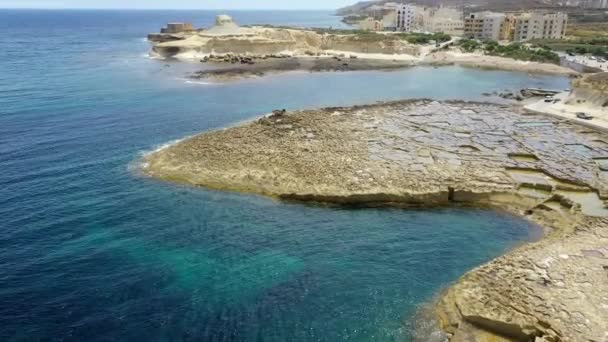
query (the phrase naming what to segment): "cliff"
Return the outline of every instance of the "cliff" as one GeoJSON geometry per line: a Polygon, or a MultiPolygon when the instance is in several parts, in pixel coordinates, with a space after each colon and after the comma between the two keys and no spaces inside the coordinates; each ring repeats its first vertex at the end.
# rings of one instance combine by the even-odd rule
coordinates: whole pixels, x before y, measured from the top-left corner
{"type": "Polygon", "coordinates": [[[355,15],[363,13],[370,7],[374,5],[381,5],[387,3],[411,3],[423,6],[440,6],[438,5],[450,6],[459,8],[463,6],[470,8],[471,11],[490,10],[498,11],[503,10],[522,10],[538,8],[566,8],[570,7],[563,0],[529,0],[525,1],[515,0],[471,0],[464,2],[461,0],[445,0],[441,1],[435,0],[414,0],[410,1],[398,0],[381,0],[377,1],[363,1],[357,2],[352,5],[339,8],[336,12],[337,15],[345,16],[350,15],[355,15]]]}
{"type": "Polygon", "coordinates": [[[159,56],[164,57],[198,58],[213,54],[234,54],[241,55],[252,54],[257,55],[286,53],[302,55],[306,53],[313,54],[328,50],[334,50],[367,53],[402,54],[418,55],[421,48],[395,36],[370,33],[331,33],[320,31],[254,26],[256,27],[240,27],[224,17],[221,21],[219,17],[216,25],[208,29],[174,34],[151,34],[148,38],[153,43],[152,52],[159,56]]]}

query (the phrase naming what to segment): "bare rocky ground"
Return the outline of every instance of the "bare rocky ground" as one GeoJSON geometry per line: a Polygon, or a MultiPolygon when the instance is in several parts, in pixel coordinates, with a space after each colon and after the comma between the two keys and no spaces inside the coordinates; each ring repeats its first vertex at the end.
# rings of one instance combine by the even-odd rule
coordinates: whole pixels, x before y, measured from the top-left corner
{"type": "Polygon", "coordinates": [[[608,341],[608,212],[604,202],[608,197],[608,135],[557,119],[523,112],[522,108],[479,103],[413,100],[344,108],[329,108],[289,113],[279,111],[248,124],[196,136],[147,155],[145,173],[162,179],[218,189],[252,192],[281,198],[339,203],[372,203],[431,206],[455,203],[490,206],[513,211],[541,224],[546,230],[546,237],[540,241],[519,247],[505,255],[466,274],[442,295],[437,305],[437,314],[442,327],[452,341],[608,341]]]}
{"type": "Polygon", "coordinates": [[[408,67],[415,64],[409,61],[364,59],[344,57],[337,57],[333,58],[327,57],[287,57],[285,58],[251,59],[253,64],[243,63],[208,63],[209,67],[194,74],[189,78],[198,79],[208,79],[214,81],[231,81],[246,78],[262,77],[267,75],[291,71],[307,71],[311,72],[342,71],[383,70],[391,70],[408,67]]]}
{"type": "Polygon", "coordinates": [[[506,70],[544,74],[573,75],[578,74],[574,71],[557,65],[542,63],[528,63],[506,58],[490,56],[473,56],[438,58],[442,53],[430,55],[423,59],[403,59],[403,55],[391,59],[388,55],[381,58],[352,58],[347,55],[330,57],[326,55],[320,57],[298,56],[288,56],[277,58],[233,56],[234,62],[225,62],[221,61],[224,57],[220,56],[213,60],[205,59],[204,69],[189,76],[190,78],[222,82],[235,81],[241,79],[263,77],[268,75],[292,71],[326,72],[331,71],[395,70],[420,65],[436,66],[455,65],[480,69],[497,70],[506,70]],[[249,62],[240,62],[241,59],[249,62]]]}

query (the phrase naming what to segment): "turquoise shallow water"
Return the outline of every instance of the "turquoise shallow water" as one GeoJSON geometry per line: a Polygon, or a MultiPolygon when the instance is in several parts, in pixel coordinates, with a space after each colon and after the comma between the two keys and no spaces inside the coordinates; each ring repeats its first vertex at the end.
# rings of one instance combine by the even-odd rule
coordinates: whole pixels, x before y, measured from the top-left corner
{"type": "MultiPolygon", "coordinates": [[[[0,341],[387,341],[412,339],[415,311],[442,288],[468,270],[500,254],[515,245],[538,236],[538,230],[516,217],[487,210],[457,208],[425,210],[338,208],[279,202],[261,197],[188,188],[140,177],[133,169],[141,154],[167,142],[204,130],[223,127],[277,108],[302,108],[372,102],[377,100],[420,97],[482,99],[481,92],[528,87],[566,88],[568,83],[564,78],[457,68],[414,68],[403,71],[280,75],[266,79],[222,85],[187,84],[182,77],[198,65],[169,63],[144,58],[148,47],[142,37],[169,21],[192,19],[199,24],[211,22],[214,12],[0,11],[0,31],[4,32],[0,57],[0,278],[0,341]]],[[[324,12],[236,12],[235,17],[242,23],[271,22],[278,24],[338,26],[337,19],[324,12]]]]}

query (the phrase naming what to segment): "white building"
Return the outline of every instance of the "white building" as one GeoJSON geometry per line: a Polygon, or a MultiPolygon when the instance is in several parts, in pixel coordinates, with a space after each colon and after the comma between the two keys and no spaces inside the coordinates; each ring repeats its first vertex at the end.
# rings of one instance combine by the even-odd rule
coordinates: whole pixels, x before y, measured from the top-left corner
{"type": "Polygon", "coordinates": [[[501,31],[506,18],[506,15],[503,13],[488,13],[484,19],[482,30],[482,35],[485,39],[489,39],[497,41],[501,39],[501,31]]]}
{"type": "Polygon", "coordinates": [[[462,36],[464,32],[464,25],[463,20],[457,20],[441,18],[432,18],[428,24],[424,26],[424,31],[436,33],[444,33],[453,36],[462,36]]]}
{"type": "Polygon", "coordinates": [[[384,5],[388,11],[383,18],[383,22],[385,29],[399,31],[410,32],[414,27],[415,16],[416,10],[416,6],[409,4],[404,4],[388,3],[384,5]]]}
{"type": "Polygon", "coordinates": [[[417,16],[417,20],[422,19],[422,24],[420,28],[421,30],[431,32],[441,32],[455,36],[461,36],[464,32],[464,27],[463,12],[457,9],[448,7],[436,8],[424,9],[420,15],[420,11],[417,16]]]}

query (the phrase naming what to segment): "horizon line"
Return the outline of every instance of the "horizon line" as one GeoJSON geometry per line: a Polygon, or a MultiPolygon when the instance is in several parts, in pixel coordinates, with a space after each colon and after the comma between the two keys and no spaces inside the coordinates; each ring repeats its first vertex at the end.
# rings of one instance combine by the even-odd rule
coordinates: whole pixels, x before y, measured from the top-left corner
{"type": "Polygon", "coordinates": [[[291,9],[283,8],[236,8],[232,9],[222,8],[124,8],[108,7],[108,8],[70,7],[63,8],[59,7],[4,7],[0,6],[0,10],[119,10],[142,11],[158,11],[162,10],[171,11],[186,11],[190,10],[195,11],[257,11],[255,10],[264,11],[319,11],[336,10],[336,8],[295,8],[291,9]]]}

